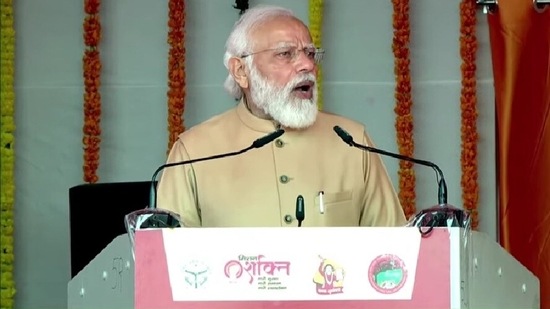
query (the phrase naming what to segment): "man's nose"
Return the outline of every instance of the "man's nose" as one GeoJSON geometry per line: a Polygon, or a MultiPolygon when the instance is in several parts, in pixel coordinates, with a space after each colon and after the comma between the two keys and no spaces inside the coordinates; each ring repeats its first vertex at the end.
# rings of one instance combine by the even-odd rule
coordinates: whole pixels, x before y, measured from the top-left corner
{"type": "Polygon", "coordinates": [[[298,55],[296,61],[296,68],[298,72],[311,72],[313,71],[315,67],[315,63],[313,59],[309,58],[304,51],[300,51],[298,55]]]}

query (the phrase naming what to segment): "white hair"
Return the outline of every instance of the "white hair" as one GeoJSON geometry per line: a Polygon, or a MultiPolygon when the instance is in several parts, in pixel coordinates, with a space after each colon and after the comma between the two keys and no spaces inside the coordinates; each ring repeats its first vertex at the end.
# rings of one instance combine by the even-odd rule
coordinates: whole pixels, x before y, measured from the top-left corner
{"type": "MultiPolygon", "coordinates": [[[[253,47],[249,37],[251,30],[263,23],[278,17],[290,17],[297,18],[291,10],[276,6],[264,5],[260,5],[249,9],[243,14],[235,24],[226,42],[223,62],[226,68],[229,69],[229,60],[234,57],[240,57],[246,53],[252,52],[253,47]]],[[[234,98],[238,100],[242,98],[243,94],[242,90],[230,73],[229,73],[224,83],[224,87],[234,98]]],[[[246,58],[246,65],[252,65],[252,56],[246,58]]]]}

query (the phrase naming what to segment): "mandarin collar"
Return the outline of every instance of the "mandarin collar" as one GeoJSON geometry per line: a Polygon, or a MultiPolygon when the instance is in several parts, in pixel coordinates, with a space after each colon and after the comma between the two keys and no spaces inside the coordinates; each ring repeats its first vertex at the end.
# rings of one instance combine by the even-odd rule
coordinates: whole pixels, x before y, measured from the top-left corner
{"type": "Polygon", "coordinates": [[[279,124],[275,121],[271,120],[262,119],[252,114],[247,107],[243,95],[243,99],[241,99],[237,106],[237,112],[238,116],[242,122],[252,130],[266,133],[270,133],[279,128],[279,124]]]}

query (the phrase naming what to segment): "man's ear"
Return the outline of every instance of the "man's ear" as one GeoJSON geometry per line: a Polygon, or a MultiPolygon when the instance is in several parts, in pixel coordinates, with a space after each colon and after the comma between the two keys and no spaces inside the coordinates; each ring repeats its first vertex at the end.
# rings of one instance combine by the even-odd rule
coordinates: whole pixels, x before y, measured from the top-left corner
{"type": "Polygon", "coordinates": [[[245,69],[244,62],[242,59],[238,58],[230,58],[228,64],[230,73],[241,88],[245,89],[249,87],[248,81],[248,77],[247,73],[245,69]]]}

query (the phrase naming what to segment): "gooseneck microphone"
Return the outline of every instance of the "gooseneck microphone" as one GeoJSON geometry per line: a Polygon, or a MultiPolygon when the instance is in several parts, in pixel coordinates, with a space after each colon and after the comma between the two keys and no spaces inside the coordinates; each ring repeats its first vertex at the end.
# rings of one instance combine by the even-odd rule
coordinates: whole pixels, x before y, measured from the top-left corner
{"type": "Polygon", "coordinates": [[[302,195],[298,195],[296,202],[296,218],[298,222],[298,227],[301,227],[302,223],[305,218],[305,212],[304,199],[302,195]]]}
{"type": "Polygon", "coordinates": [[[377,153],[383,155],[392,157],[397,159],[409,161],[415,163],[433,168],[436,172],[436,175],[440,178],[438,182],[438,201],[439,205],[447,204],[447,186],[444,177],[443,173],[439,167],[434,163],[429,161],[421,160],[406,156],[390,152],[376,148],[356,143],[351,135],[339,126],[334,126],[334,130],[339,137],[347,144],[354,147],[371,152],[377,153]]]}
{"type": "Polygon", "coordinates": [[[156,179],[159,173],[166,168],[176,166],[184,165],[204,161],[218,159],[227,157],[234,156],[244,153],[252,149],[256,148],[260,148],[271,142],[286,132],[282,129],[277,130],[263,137],[257,139],[249,146],[241,150],[233,152],[226,153],[205,157],[182,161],[169,163],[160,166],[154,173],[152,177],[150,192],[150,198],[149,209],[156,209],[157,205],[157,192],[156,179]]]}

